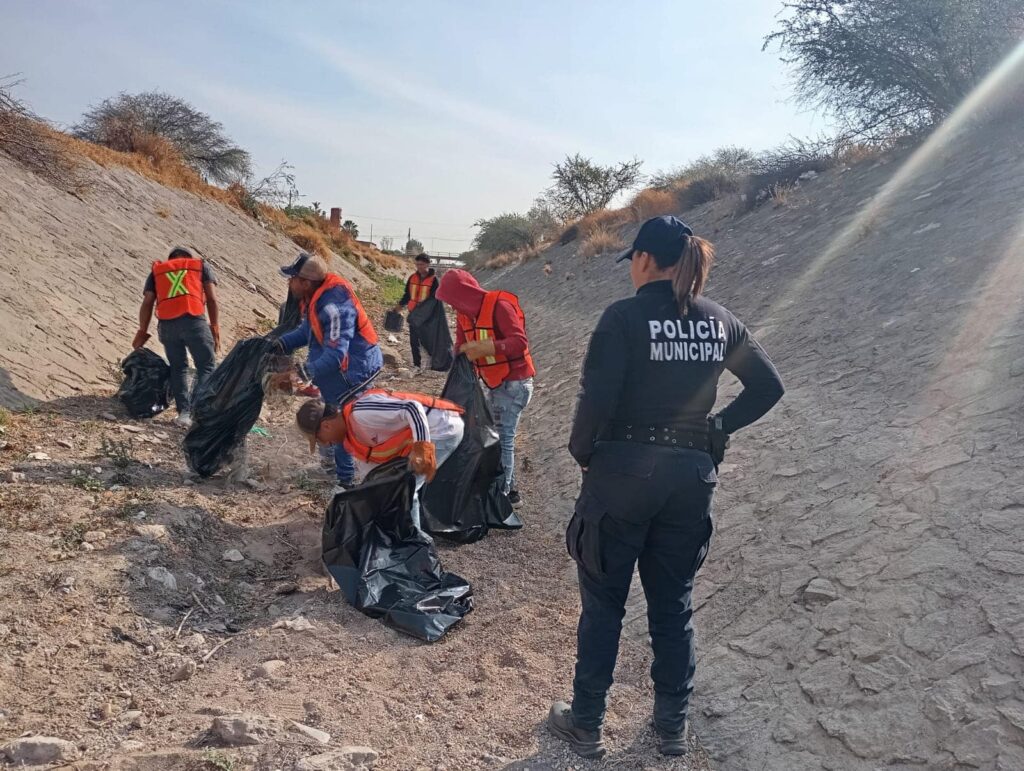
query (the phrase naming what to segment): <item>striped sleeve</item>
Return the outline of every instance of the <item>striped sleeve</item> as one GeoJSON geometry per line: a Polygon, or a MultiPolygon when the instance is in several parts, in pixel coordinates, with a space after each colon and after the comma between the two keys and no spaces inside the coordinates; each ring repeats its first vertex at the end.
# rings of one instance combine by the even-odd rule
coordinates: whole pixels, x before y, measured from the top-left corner
{"type": "Polygon", "coordinates": [[[419,402],[402,400],[393,397],[374,394],[359,399],[353,407],[353,416],[368,433],[378,431],[386,433],[396,433],[407,426],[411,429],[415,441],[431,441],[430,433],[425,409],[419,402]]]}

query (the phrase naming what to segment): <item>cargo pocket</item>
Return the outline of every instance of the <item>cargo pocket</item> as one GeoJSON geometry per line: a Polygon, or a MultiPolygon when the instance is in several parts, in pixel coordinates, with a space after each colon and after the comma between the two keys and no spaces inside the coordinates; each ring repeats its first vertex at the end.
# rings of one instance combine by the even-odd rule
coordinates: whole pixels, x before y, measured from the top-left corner
{"type": "Polygon", "coordinates": [[[716,469],[709,455],[705,460],[699,461],[696,468],[697,481],[695,487],[695,494],[693,498],[693,505],[701,507],[702,511],[698,514],[700,519],[712,522],[712,506],[714,495],[718,482],[716,469]]]}
{"type": "Polygon", "coordinates": [[[717,475],[713,462],[709,458],[706,464],[702,462],[698,464],[697,469],[698,476],[701,482],[712,487],[716,486],[718,482],[717,475]]]}
{"type": "Polygon", "coordinates": [[[568,553],[583,570],[596,578],[604,575],[601,560],[600,525],[607,512],[594,497],[584,492],[577,501],[575,511],[566,530],[566,544],[568,553]]]}

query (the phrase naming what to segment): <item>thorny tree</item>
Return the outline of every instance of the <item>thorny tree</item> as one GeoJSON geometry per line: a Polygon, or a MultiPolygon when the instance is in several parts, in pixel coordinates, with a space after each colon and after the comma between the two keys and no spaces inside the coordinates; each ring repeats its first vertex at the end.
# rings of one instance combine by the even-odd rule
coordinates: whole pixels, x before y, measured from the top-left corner
{"type": "Polygon", "coordinates": [[[1019,0],[800,0],[788,3],[778,30],[765,39],[765,48],[777,44],[785,62],[795,65],[799,101],[824,108],[845,122],[850,134],[874,140],[929,128],[944,119],[1020,40],[1024,29],[1024,3],[1019,0]]]}
{"type": "Polygon", "coordinates": [[[122,93],[89,109],[72,131],[78,137],[122,151],[134,151],[136,142],[148,135],[160,136],[171,142],[187,162],[211,182],[226,184],[243,180],[250,174],[250,154],[238,147],[225,135],[221,124],[181,99],[158,91],[136,94],[122,93]]]}
{"type": "Polygon", "coordinates": [[[602,166],[576,153],[557,165],[552,175],[554,183],[546,192],[546,199],[554,213],[563,220],[572,220],[606,207],[617,194],[634,187],[644,179],[640,171],[642,161],[636,158],[610,166],[602,166]]]}

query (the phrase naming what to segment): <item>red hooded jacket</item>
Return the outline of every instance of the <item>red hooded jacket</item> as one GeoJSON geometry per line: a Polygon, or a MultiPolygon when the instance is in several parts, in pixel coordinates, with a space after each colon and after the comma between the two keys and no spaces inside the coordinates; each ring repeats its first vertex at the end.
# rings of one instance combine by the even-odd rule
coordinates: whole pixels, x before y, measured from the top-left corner
{"type": "MultiPolygon", "coordinates": [[[[508,357],[511,370],[506,380],[520,380],[532,377],[537,373],[529,360],[521,358],[528,348],[526,332],[513,305],[501,299],[495,307],[495,350],[497,354],[508,357]]],[[[486,292],[469,272],[459,269],[452,269],[444,273],[437,290],[436,298],[449,305],[459,313],[476,321],[486,292]]],[[[465,341],[465,337],[460,327],[456,335],[456,351],[465,341]]]]}

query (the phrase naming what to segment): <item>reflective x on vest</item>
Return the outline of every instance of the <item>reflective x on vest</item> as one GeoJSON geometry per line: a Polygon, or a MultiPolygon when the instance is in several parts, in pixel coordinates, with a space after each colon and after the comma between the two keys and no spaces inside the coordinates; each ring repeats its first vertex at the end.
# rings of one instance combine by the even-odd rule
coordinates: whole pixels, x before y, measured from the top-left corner
{"type": "Polygon", "coordinates": [[[205,310],[206,298],[202,279],[203,271],[203,260],[192,258],[179,257],[164,261],[153,262],[152,271],[157,302],[156,311],[159,320],[168,320],[187,315],[202,316],[205,310]]]}

